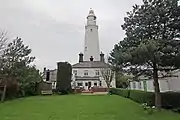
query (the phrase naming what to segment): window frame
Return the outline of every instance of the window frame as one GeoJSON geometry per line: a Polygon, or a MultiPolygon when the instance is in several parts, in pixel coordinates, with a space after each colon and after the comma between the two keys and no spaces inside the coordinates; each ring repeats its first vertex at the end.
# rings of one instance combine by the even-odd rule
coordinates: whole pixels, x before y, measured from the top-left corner
{"type": "Polygon", "coordinates": [[[77,85],[78,87],[83,86],[83,83],[82,82],[78,82],[77,85]]]}
{"type": "Polygon", "coordinates": [[[138,88],[141,89],[142,89],[142,85],[140,80],[138,83],[138,88]]]}
{"type": "Polygon", "coordinates": [[[96,76],[100,76],[100,71],[99,70],[95,70],[95,74],[96,76]],[[98,73],[98,74],[97,75],[97,73],[98,73]]]}
{"type": "Polygon", "coordinates": [[[102,86],[102,81],[99,81],[99,86],[102,86]]]}
{"type": "Polygon", "coordinates": [[[73,73],[76,77],[77,75],[77,70],[73,70],[73,73]]]}
{"type": "Polygon", "coordinates": [[[133,81],[133,89],[136,89],[136,83],[137,82],[133,81]]]}
{"type": "Polygon", "coordinates": [[[88,70],[84,70],[84,76],[88,76],[88,70]]]}

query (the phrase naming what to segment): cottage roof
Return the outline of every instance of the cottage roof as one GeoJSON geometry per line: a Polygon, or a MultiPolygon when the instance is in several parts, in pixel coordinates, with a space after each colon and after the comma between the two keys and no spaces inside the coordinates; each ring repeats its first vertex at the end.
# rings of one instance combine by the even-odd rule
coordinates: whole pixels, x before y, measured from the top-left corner
{"type": "Polygon", "coordinates": [[[73,65],[72,64],[72,68],[106,68],[110,67],[109,64],[105,63],[106,62],[96,61],[84,61],[82,62],[77,63],[73,65]]]}

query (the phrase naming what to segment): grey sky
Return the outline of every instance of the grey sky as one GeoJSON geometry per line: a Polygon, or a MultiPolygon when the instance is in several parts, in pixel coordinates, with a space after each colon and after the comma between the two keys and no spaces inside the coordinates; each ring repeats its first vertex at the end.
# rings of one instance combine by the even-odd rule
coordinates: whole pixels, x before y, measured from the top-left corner
{"type": "Polygon", "coordinates": [[[93,8],[97,17],[97,23],[99,26],[99,31],[100,49],[107,55],[113,47],[113,45],[124,37],[124,32],[119,25],[122,25],[124,16],[126,16],[126,12],[132,10],[132,5],[141,3],[142,0],[0,0],[0,17],[1,15],[0,24],[0,29],[7,30],[9,33],[9,38],[18,36],[22,38],[25,44],[29,45],[32,50],[32,54],[36,57],[35,65],[36,64],[38,68],[42,70],[45,65],[48,68],[52,69],[56,68],[57,61],[67,61],[73,64],[78,61],[78,56],[79,52],[83,52],[84,38],[84,26],[86,22],[86,17],[88,14],[90,8],[93,8]]]}

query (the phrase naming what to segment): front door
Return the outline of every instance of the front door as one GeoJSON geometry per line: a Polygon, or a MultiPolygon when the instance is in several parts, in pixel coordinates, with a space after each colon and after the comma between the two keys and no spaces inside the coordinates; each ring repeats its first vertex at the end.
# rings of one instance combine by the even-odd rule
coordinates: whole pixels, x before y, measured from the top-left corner
{"type": "Polygon", "coordinates": [[[91,82],[88,82],[88,88],[89,90],[91,86],[91,82]]]}

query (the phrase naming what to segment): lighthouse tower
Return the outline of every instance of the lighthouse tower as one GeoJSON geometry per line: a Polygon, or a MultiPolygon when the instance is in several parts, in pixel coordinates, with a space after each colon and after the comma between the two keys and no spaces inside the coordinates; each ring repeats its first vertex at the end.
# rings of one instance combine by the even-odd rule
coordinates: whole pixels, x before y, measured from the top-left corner
{"type": "Polygon", "coordinates": [[[85,39],[84,54],[84,61],[90,61],[90,58],[93,58],[93,61],[100,61],[100,52],[99,45],[98,30],[98,25],[96,25],[96,17],[93,10],[91,8],[87,17],[87,25],[85,27],[85,39]]]}

